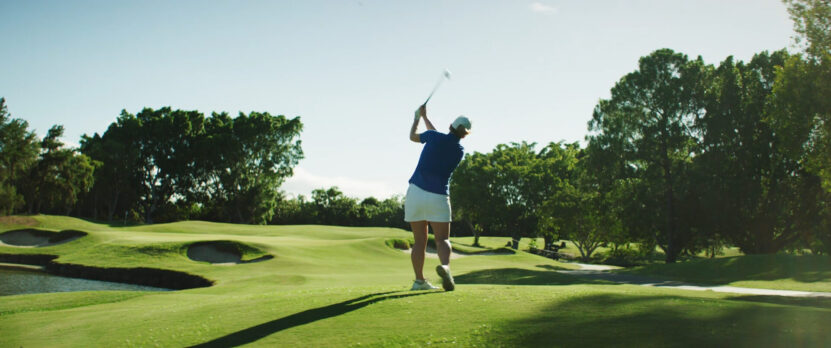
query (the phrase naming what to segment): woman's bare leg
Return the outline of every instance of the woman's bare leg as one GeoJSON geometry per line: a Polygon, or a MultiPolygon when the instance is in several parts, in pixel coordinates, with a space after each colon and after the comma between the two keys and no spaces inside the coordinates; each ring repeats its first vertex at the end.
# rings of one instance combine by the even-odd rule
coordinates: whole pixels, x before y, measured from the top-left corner
{"type": "Polygon", "coordinates": [[[428,225],[427,221],[418,221],[414,222],[410,222],[415,242],[411,250],[411,259],[414,272],[417,280],[424,280],[423,269],[425,258],[426,247],[428,236],[428,225]]]}
{"type": "Polygon", "coordinates": [[[438,256],[442,265],[449,265],[452,247],[449,240],[450,224],[449,222],[429,222],[430,226],[433,228],[437,249],[438,256]]]}

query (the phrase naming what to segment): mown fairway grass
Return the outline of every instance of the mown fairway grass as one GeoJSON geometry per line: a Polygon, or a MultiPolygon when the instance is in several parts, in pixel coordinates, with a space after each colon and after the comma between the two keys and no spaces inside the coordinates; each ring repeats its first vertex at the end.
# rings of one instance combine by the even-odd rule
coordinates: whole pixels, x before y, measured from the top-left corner
{"type": "MultiPolygon", "coordinates": [[[[410,237],[407,232],[395,229],[318,226],[251,226],[194,222],[125,227],[114,227],[63,217],[35,216],[39,229],[54,230],[73,229],[88,232],[89,236],[61,245],[38,248],[0,247],[0,253],[34,253],[60,255],[59,262],[112,267],[153,267],[189,272],[217,282],[211,287],[171,292],[87,292],[0,296],[0,347],[57,346],[227,346],[249,344],[256,346],[399,346],[450,345],[473,346],[829,346],[831,339],[831,304],[818,300],[749,296],[650,288],[593,281],[554,272],[575,266],[520,252],[512,255],[472,255],[452,261],[458,285],[455,292],[408,292],[412,277],[408,255],[387,246],[385,240],[410,237]],[[266,252],[275,258],[264,262],[230,265],[216,265],[188,260],[185,253],[188,243],[213,240],[230,240],[252,246],[245,260],[266,252]]],[[[428,259],[425,268],[432,279],[437,259],[428,259]]],[[[0,225],[0,231],[13,230],[19,226],[0,225]]]]}
{"type": "Polygon", "coordinates": [[[635,274],[664,279],[683,281],[687,282],[744,287],[825,292],[831,292],[831,257],[823,255],[808,255],[776,254],[774,255],[751,255],[711,259],[695,260],[673,264],[656,264],[625,270],[617,271],[622,273],[635,274]]]}

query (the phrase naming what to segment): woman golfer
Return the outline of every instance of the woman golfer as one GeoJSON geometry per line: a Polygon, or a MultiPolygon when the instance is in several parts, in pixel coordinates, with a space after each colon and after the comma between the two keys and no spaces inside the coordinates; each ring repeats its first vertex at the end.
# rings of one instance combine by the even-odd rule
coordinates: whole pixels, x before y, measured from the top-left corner
{"type": "Polygon", "coordinates": [[[436,269],[438,274],[442,279],[442,285],[445,291],[454,291],[455,284],[449,268],[451,249],[449,238],[451,211],[448,189],[449,177],[463,157],[463,148],[458,142],[470,133],[471,124],[467,117],[460,116],[450,125],[449,134],[437,132],[426,116],[426,105],[422,105],[416,112],[409,136],[410,140],[424,144],[416,169],[409,181],[409,186],[405,201],[405,221],[410,222],[415,242],[411,254],[411,259],[416,278],[411,290],[432,290],[437,288],[424,279],[423,270],[428,233],[428,224],[432,227],[437,247],[437,251],[441,264],[436,269]],[[424,133],[416,134],[420,118],[423,118],[427,129],[424,133]]]}

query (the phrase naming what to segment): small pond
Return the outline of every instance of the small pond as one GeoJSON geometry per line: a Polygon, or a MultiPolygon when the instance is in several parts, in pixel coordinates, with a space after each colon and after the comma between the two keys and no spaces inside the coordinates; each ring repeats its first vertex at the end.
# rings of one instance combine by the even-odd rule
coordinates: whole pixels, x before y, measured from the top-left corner
{"type": "Polygon", "coordinates": [[[146,291],[172,291],[169,289],[121,283],[74,278],[56,276],[45,272],[5,266],[0,265],[0,296],[23,294],[84,291],[111,290],[146,291]]]}

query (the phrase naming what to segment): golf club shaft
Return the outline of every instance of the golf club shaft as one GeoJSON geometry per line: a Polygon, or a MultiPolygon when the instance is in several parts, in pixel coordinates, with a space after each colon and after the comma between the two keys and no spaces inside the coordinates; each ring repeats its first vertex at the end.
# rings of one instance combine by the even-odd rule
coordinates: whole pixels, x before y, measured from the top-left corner
{"type": "Polygon", "coordinates": [[[431,92],[428,97],[422,105],[426,105],[432,97],[436,91],[443,82],[445,80],[450,78],[450,73],[446,68],[435,86],[431,92]]]}
{"type": "Polygon", "coordinates": [[[443,78],[441,79],[440,79],[434,88],[431,92],[426,100],[423,104],[427,104],[440,85],[441,85],[444,80],[444,78],[443,78]]]}

